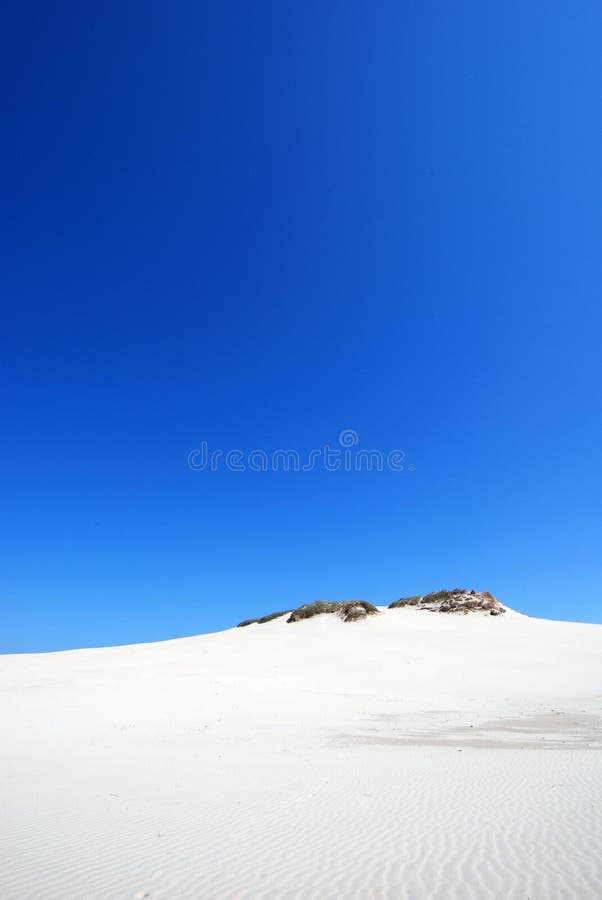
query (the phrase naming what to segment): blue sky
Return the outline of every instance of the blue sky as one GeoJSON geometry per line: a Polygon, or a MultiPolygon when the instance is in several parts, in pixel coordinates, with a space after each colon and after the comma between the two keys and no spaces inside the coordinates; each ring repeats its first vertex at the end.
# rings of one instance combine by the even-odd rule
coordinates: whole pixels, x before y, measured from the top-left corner
{"type": "Polygon", "coordinates": [[[1,652],[32,651],[153,640],[226,628],[244,618],[318,598],[360,597],[378,603],[442,587],[476,587],[531,615],[601,622],[600,331],[602,200],[602,17],[597,3],[308,3],[42,4],[8,11],[2,35],[2,318],[0,342],[2,408],[0,542],[1,652]],[[334,447],[343,428],[357,432],[359,448],[405,451],[403,472],[270,472],[192,471],[186,458],[202,442],[226,450],[334,447]]]}

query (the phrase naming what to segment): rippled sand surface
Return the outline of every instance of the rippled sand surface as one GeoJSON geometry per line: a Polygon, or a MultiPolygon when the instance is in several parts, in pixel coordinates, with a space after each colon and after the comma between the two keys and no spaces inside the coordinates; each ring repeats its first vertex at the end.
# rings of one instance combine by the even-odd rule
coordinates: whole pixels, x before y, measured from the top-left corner
{"type": "Polygon", "coordinates": [[[0,896],[5,900],[28,898],[432,898],[597,898],[602,895],[602,627],[531,619],[509,611],[504,617],[448,616],[402,608],[349,625],[330,615],[288,625],[284,619],[220,633],[150,645],[0,657],[0,712],[4,726],[0,752],[1,841],[0,846],[0,896]]]}

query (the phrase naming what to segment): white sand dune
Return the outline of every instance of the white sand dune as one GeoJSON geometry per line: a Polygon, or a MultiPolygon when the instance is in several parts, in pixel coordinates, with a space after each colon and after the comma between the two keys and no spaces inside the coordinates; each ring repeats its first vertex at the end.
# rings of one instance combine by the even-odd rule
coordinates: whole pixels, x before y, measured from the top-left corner
{"type": "Polygon", "coordinates": [[[288,625],[284,619],[219,633],[149,645],[0,657],[0,714],[4,732],[0,748],[2,824],[0,895],[4,900],[31,898],[412,898],[599,898],[602,892],[602,626],[534,620],[510,611],[504,616],[452,616],[400,608],[348,625],[332,614],[288,625]]]}

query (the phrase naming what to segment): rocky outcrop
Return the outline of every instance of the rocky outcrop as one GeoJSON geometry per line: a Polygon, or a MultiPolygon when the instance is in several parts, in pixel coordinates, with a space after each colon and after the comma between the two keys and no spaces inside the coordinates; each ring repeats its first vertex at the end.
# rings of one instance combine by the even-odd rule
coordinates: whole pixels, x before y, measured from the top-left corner
{"type": "Polygon", "coordinates": [[[458,588],[451,591],[442,590],[423,595],[417,595],[399,599],[389,605],[389,609],[408,607],[443,613],[469,614],[474,612],[498,616],[505,613],[506,609],[488,592],[470,591],[458,588]]]}

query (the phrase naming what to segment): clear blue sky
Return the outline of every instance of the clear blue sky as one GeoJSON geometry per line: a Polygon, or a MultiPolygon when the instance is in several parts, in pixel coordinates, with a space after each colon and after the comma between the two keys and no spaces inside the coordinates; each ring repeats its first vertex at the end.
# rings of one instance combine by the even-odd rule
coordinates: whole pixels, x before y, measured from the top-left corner
{"type": "Polygon", "coordinates": [[[313,2],[152,3],[41,3],[7,10],[2,31],[2,161],[1,372],[0,651],[27,651],[155,640],[230,627],[241,619],[314,599],[360,597],[378,603],[442,587],[476,587],[531,615],[601,622],[601,452],[602,16],[597,2],[313,2]],[[309,449],[331,443],[345,427],[357,431],[360,448],[403,449],[413,472],[192,472],[187,455],[204,440],[213,448],[309,449]]]}

